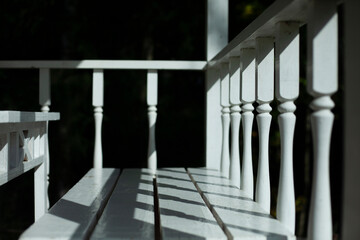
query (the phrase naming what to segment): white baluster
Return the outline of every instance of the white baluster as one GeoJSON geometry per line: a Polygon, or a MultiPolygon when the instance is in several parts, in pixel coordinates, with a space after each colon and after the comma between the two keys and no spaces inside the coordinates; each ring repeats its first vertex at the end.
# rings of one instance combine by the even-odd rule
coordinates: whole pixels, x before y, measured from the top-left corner
{"type": "Polygon", "coordinates": [[[240,111],[241,111],[240,104],[241,104],[240,99],[240,57],[231,57],[229,62],[230,80],[230,99],[231,109],[230,107],[231,113],[231,143],[230,166],[230,174],[229,178],[230,178],[232,184],[240,189],[241,174],[240,173],[240,161],[239,138],[239,131],[241,118],[240,111]]]}
{"type": "Polygon", "coordinates": [[[293,171],[293,142],[296,118],[294,112],[296,108],[294,101],[299,96],[299,63],[300,59],[299,52],[299,24],[294,22],[279,22],[276,27],[276,95],[277,99],[280,103],[278,107],[280,114],[278,118],[279,127],[281,139],[281,161],[277,205],[277,217],[283,225],[285,225],[293,234],[295,231],[295,197],[293,171]]]}
{"type": "Polygon", "coordinates": [[[331,110],[335,105],[330,96],[337,91],[338,85],[338,19],[336,10],[337,6],[337,1],[333,0],[328,1],[312,1],[307,35],[308,39],[308,77],[308,91],[314,98],[310,106],[314,111],[311,116],[311,121],[313,141],[314,162],[312,190],[308,230],[308,239],[321,239],[328,240],[332,239],[332,223],[329,168],[330,148],[331,135],[334,116],[331,110]]]}
{"type": "MultiPolygon", "coordinates": [[[[41,111],[44,112],[48,112],[50,111],[51,99],[51,90],[50,83],[51,85],[50,76],[50,69],[39,69],[39,103],[41,107],[41,111]]],[[[45,179],[41,179],[41,177],[34,177],[35,181],[37,180],[41,181],[45,181],[46,185],[45,190],[46,196],[44,196],[45,198],[45,205],[46,203],[45,210],[49,209],[50,205],[48,195],[49,182],[50,166],[49,150],[48,137],[48,123],[47,121],[44,139],[44,143],[45,157],[44,161],[45,165],[46,173],[45,179]]],[[[37,213],[39,214],[35,214],[36,218],[36,219],[41,216],[41,213],[37,213]]],[[[35,185],[39,184],[43,184],[41,183],[35,183],[35,185]]],[[[41,188],[40,193],[42,193],[43,191],[41,188]]],[[[41,175],[44,173],[40,173],[41,175]]],[[[35,194],[39,194],[39,193],[35,193],[35,194]]]]}
{"type": "Polygon", "coordinates": [[[241,188],[251,199],[253,199],[254,191],[253,175],[252,156],[252,125],[254,116],[252,112],[254,109],[253,105],[252,105],[255,100],[255,49],[241,49],[240,54],[240,98],[242,105],[242,111],[241,118],[242,116],[243,136],[243,158],[241,188]]]}
{"type": "Polygon", "coordinates": [[[158,75],[157,70],[148,70],[147,75],[147,101],[148,107],[149,131],[148,154],[148,168],[152,170],[153,174],[155,174],[157,167],[157,156],[156,149],[155,130],[157,114],[157,108],[156,108],[158,96],[158,75]]]}
{"type": "Polygon", "coordinates": [[[268,213],[270,213],[270,209],[271,193],[270,188],[269,165],[269,152],[268,148],[269,142],[269,135],[272,116],[270,114],[271,109],[270,104],[274,97],[274,43],[273,38],[256,38],[256,100],[259,105],[257,109],[258,114],[256,118],[257,120],[259,136],[259,151],[258,168],[255,199],[264,210],[268,213]]]}
{"type": "Polygon", "coordinates": [[[229,176],[230,157],[229,154],[229,138],[230,116],[230,111],[229,106],[230,108],[229,95],[229,65],[226,63],[222,63],[221,66],[220,70],[221,88],[221,95],[222,117],[222,132],[223,130],[222,139],[222,144],[221,167],[221,172],[224,177],[228,178],[229,176]]]}
{"type": "Polygon", "coordinates": [[[95,126],[95,137],[94,156],[93,167],[96,168],[101,168],[103,167],[102,144],[102,135],[101,130],[102,130],[103,108],[103,102],[104,96],[103,98],[104,88],[104,77],[103,70],[101,69],[94,69],[93,72],[93,96],[92,103],[94,108],[95,126]]]}

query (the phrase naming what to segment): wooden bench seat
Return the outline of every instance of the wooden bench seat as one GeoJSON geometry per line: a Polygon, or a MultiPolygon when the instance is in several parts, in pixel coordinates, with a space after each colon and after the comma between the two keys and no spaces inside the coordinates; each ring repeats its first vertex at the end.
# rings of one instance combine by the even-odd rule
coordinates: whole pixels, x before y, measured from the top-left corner
{"type": "Polygon", "coordinates": [[[124,169],[119,176],[120,170],[112,169],[91,170],[57,203],[38,221],[22,234],[21,239],[141,239],[296,239],[280,222],[269,215],[239,189],[230,185],[229,180],[221,176],[218,171],[201,168],[168,168],[158,170],[155,179],[149,169],[124,169]]]}

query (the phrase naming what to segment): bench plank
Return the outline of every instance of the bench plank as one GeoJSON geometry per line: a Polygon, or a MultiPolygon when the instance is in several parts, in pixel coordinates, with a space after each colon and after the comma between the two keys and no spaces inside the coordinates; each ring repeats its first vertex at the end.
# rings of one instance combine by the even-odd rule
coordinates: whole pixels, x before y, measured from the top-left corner
{"type": "Polygon", "coordinates": [[[224,233],[210,211],[205,204],[201,196],[196,189],[193,183],[190,179],[184,168],[169,168],[167,169],[161,169],[157,171],[157,185],[159,201],[160,221],[163,239],[227,239],[224,233]]]}
{"type": "Polygon", "coordinates": [[[22,234],[20,239],[85,239],[93,229],[100,214],[106,202],[112,191],[120,172],[118,169],[91,169],[87,174],[52,207],[49,211],[22,234]]]}
{"type": "Polygon", "coordinates": [[[198,168],[190,168],[189,171],[191,175],[209,202],[233,237],[236,239],[296,239],[279,221],[268,214],[255,202],[246,196],[244,192],[231,185],[229,180],[221,176],[220,172],[213,170],[198,168]]]}
{"type": "Polygon", "coordinates": [[[153,176],[149,169],[125,169],[122,173],[110,199],[90,239],[154,239],[155,237],[154,209],[153,184],[153,176]]]}

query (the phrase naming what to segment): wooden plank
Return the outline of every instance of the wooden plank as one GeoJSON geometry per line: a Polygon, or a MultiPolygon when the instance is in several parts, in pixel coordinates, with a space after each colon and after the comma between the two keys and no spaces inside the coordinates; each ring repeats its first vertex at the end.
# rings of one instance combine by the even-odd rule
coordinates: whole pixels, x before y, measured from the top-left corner
{"type": "Polygon", "coordinates": [[[90,239],[154,239],[155,237],[154,205],[153,188],[153,176],[149,169],[125,169],[121,175],[118,182],[100,219],[90,239]]]}
{"type": "Polygon", "coordinates": [[[107,200],[119,175],[119,169],[91,169],[81,180],[52,207],[49,211],[21,235],[20,239],[83,239],[88,237],[89,232],[93,229],[97,219],[107,200]]]}
{"type": "Polygon", "coordinates": [[[0,111],[0,123],[8,123],[27,122],[31,122],[48,121],[59,120],[60,118],[60,114],[58,113],[53,112],[49,113],[37,112],[32,112],[12,111],[0,111]]]}
{"type": "Polygon", "coordinates": [[[166,169],[161,169],[157,171],[157,184],[159,203],[160,220],[163,239],[227,239],[225,235],[193,184],[184,168],[168,168],[166,169]]]}
{"type": "Polygon", "coordinates": [[[73,60],[65,61],[55,60],[39,61],[34,60],[30,61],[0,61],[0,68],[39,68],[62,69],[127,69],[148,70],[150,69],[155,70],[203,70],[208,62],[204,61],[166,61],[138,60],[73,60]]]}
{"type": "Polygon", "coordinates": [[[218,171],[206,169],[198,169],[190,168],[189,171],[191,175],[203,193],[205,197],[228,230],[233,237],[233,239],[286,239],[296,239],[280,222],[269,215],[255,202],[250,199],[240,190],[233,186],[229,185],[229,180],[222,177],[218,171]]]}

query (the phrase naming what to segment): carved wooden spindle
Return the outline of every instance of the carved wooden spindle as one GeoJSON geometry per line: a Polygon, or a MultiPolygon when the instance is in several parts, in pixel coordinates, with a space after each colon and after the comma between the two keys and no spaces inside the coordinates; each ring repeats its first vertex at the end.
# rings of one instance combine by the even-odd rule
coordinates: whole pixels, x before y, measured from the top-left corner
{"type": "Polygon", "coordinates": [[[252,148],[251,144],[252,138],[252,125],[254,116],[252,112],[254,109],[253,105],[252,105],[255,100],[255,49],[240,49],[240,98],[242,105],[241,109],[242,111],[241,118],[242,116],[243,136],[243,160],[242,171],[241,188],[252,200],[254,193],[253,173],[252,160],[252,148]]]}
{"type": "Polygon", "coordinates": [[[270,114],[271,109],[270,104],[274,97],[274,42],[273,38],[257,38],[256,40],[256,100],[259,104],[257,108],[258,115],[256,116],[258,126],[259,138],[259,151],[258,168],[255,199],[264,210],[268,213],[270,213],[270,208],[271,194],[270,187],[269,164],[269,152],[268,148],[269,144],[269,135],[272,116],[270,114]]]}
{"type": "Polygon", "coordinates": [[[94,156],[93,167],[96,168],[102,168],[103,164],[102,145],[102,135],[101,131],[102,127],[103,111],[103,102],[104,96],[103,98],[104,86],[104,77],[103,70],[101,69],[94,69],[93,72],[93,97],[92,101],[94,109],[95,125],[95,137],[94,156]]]}
{"type": "Polygon", "coordinates": [[[299,52],[299,24],[294,22],[281,22],[276,25],[276,98],[280,103],[278,107],[280,114],[278,117],[281,141],[281,160],[280,173],[277,203],[277,217],[283,225],[285,225],[293,234],[295,231],[295,197],[293,171],[293,142],[296,118],[294,112],[296,108],[294,101],[299,96],[299,63],[300,59],[299,52]]]}
{"type": "Polygon", "coordinates": [[[152,170],[153,174],[155,174],[157,167],[157,156],[156,149],[155,130],[157,114],[157,108],[156,108],[158,96],[158,75],[157,70],[148,70],[147,77],[147,101],[148,107],[149,131],[148,154],[148,168],[152,170]]]}
{"type": "MultiPolygon", "coordinates": [[[[51,90],[50,83],[51,85],[50,74],[50,69],[40,69],[39,72],[39,103],[41,107],[41,111],[44,112],[48,112],[50,111],[51,99],[51,90]]],[[[46,174],[46,193],[48,193],[49,184],[50,164],[49,152],[48,135],[48,123],[47,121],[44,139],[45,156],[46,174]]],[[[46,209],[49,209],[50,205],[48,195],[46,195],[46,209]]]]}
{"type": "Polygon", "coordinates": [[[321,239],[328,240],[332,239],[332,223],[329,168],[330,148],[331,135],[334,116],[331,110],[335,105],[330,96],[337,91],[338,85],[338,19],[336,10],[337,6],[337,1],[331,0],[329,1],[312,1],[310,16],[307,29],[308,45],[308,69],[308,91],[314,98],[310,106],[314,111],[311,116],[311,121],[313,141],[314,164],[312,190],[308,230],[308,239],[313,240],[321,239]]]}
{"type": "Polygon", "coordinates": [[[230,179],[232,184],[237,187],[240,188],[241,172],[240,167],[240,161],[239,138],[239,132],[241,117],[240,110],[241,112],[240,103],[241,105],[240,98],[240,57],[231,57],[229,62],[230,80],[230,99],[231,109],[230,107],[231,115],[231,143],[230,166],[230,179]]]}
{"type": "Polygon", "coordinates": [[[220,70],[221,88],[221,95],[222,117],[222,144],[221,167],[221,172],[224,177],[228,178],[229,176],[230,157],[229,154],[229,135],[230,119],[230,115],[229,88],[229,65],[226,63],[222,63],[221,66],[220,70]]]}

